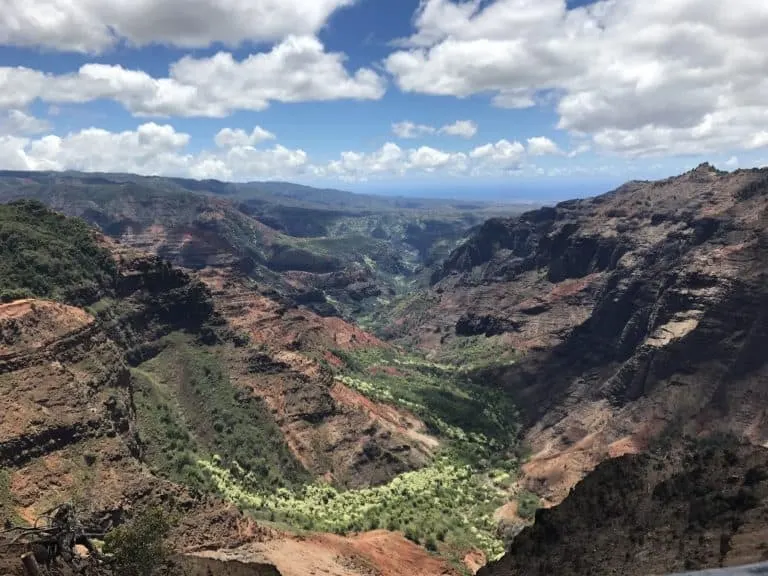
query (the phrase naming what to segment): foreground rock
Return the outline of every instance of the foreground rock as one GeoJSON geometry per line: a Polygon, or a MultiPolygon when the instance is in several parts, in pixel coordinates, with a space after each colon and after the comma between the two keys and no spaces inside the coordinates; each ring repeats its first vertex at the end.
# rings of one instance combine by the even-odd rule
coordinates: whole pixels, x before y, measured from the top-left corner
{"type": "Polygon", "coordinates": [[[739,444],[732,440],[726,439],[706,446],[689,444],[662,458],[645,455],[629,455],[605,462],[583,480],[559,506],[538,512],[533,526],[524,530],[513,542],[508,553],[500,560],[481,569],[478,576],[611,575],[642,576],[756,563],[768,560],[768,523],[768,450],[739,444]]]}

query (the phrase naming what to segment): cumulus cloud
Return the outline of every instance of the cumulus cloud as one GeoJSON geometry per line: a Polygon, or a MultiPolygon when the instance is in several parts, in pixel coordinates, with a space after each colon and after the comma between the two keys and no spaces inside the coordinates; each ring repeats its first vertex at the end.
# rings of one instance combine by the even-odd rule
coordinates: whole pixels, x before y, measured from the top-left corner
{"type": "Polygon", "coordinates": [[[592,148],[591,144],[586,142],[582,142],[574,148],[567,153],[568,158],[573,158],[582,154],[589,152],[592,148]]]}
{"type": "Polygon", "coordinates": [[[476,123],[470,120],[458,120],[454,123],[437,128],[433,126],[421,124],[416,124],[410,121],[405,121],[392,124],[392,132],[400,138],[407,139],[411,139],[433,134],[441,134],[466,138],[470,138],[477,134],[478,128],[476,123]]]}
{"type": "Polygon", "coordinates": [[[409,164],[408,168],[429,172],[433,172],[438,169],[446,168],[452,172],[462,172],[466,170],[467,166],[467,156],[462,153],[451,153],[439,150],[427,146],[423,146],[415,150],[412,150],[409,155],[409,164]]]}
{"type": "Polygon", "coordinates": [[[528,153],[533,156],[554,155],[561,154],[561,151],[555,142],[546,137],[534,137],[528,139],[527,142],[528,153]]]}
{"type": "Polygon", "coordinates": [[[172,173],[183,169],[188,159],[180,153],[187,145],[190,139],[189,134],[176,132],[172,126],[148,123],[140,126],[134,131],[126,131],[115,133],[97,128],[90,128],[61,137],[56,135],[47,135],[39,139],[28,142],[24,150],[28,163],[28,168],[35,170],[62,170],[71,169],[94,172],[116,170],[154,174],[172,173]]]}
{"type": "Polygon", "coordinates": [[[466,138],[471,138],[477,134],[478,128],[477,124],[470,120],[458,120],[452,124],[444,126],[439,130],[440,133],[455,136],[466,138]]]}
{"type": "Polygon", "coordinates": [[[393,133],[400,138],[407,139],[417,138],[421,136],[435,133],[435,128],[428,125],[418,124],[408,121],[404,121],[402,122],[394,123],[392,126],[393,133]]]}
{"type": "Polygon", "coordinates": [[[290,35],[315,35],[336,10],[353,4],[354,0],[52,0],[5,0],[0,15],[0,43],[8,45],[45,47],[60,50],[97,53],[113,47],[121,39],[138,46],[156,43],[168,44],[186,48],[201,48],[217,42],[234,47],[245,41],[273,42],[290,35]]]}
{"type": "Polygon", "coordinates": [[[406,173],[412,172],[432,173],[443,170],[447,173],[462,173],[468,169],[468,156],[464,153],[448,152],[425,146],[408,150],[403,149],[395,143],[389,142],[371,153],[363,153],[352,151],[341,152],[340,159],[332,161],[325,167],[319,168],[323,174],[337,177],[344,180],[366,180],[372,177],[387,176],[401,176],[406,173]]]}
{"type": "MultiPolygon", "coordinates": [[[[315,168],[309,165],[308,156],[303,150],[292,150],[280,145],[264,149],[256,149],[244,140],[230,140],[225,148],[207,150],[194,154],[189,152],[190,135],[176,130],[168,124],[145,123],[133,130],[113,132],[97,128],[91,128],[61,136],[51,134],[34,139],[0,135],[0,167],[8,169],[39,170],[77,170],[97,172],[111,171],[130,172],[152,175],[189,176],[196,178],[216,178],[240,180],[263,178],[292,177],[312,172],[315,168]]],[[[250,141],[255,131],[245,137],[250,141]]]]}
{"type": "Polygon", "coordinates": [[[279,178],[294,177],[314,172],[315,168],[309,164],[307,153],[300,149],[292,150],[278,144],[268,149],[258,149],[251,146],[237,146],[230,148],[223,154],[216,154],[208,152],[203,153],[194,158],[189,167],[188,172],[193,178],[215,178],[227,180],[243,180],[263,178],[279,178]]]}
{"type": "Polygon", "coordinates": [[[21,110],[11,109],[0,113],[0,134],[13,135],[32,135],[41,133],[49,130],[50,124],[46,120],[35,117],[21,110]]]}
{"type": "Polygon", "coordinates": [[[553,95],[561,129],[592,136],[597,149],[633,156],[710,153],[722,149],[768,146],[764,131],[768,118],[768,37],[763,33],[768,23],[768,4],[760,0],[742,0],[736,10],[720,0],[668,0],[664,2],[639,2],[635,0],[601,0],[569,11],[564,0],[502,0],[488,1],[423,0],[415,17],[415,34],[398,42],[400,47],[385,60],[385,66],[403,91],[464,97],[491,92],[497,106],[527,107],[536,105],[540,94],[553,95]]]}
{"type": "Polygon", "coordinates": [[[223,117],[236,110],[263,110],[273,101],[290,102],[344,99],[377,99],[384,95],[385,82],[379,75],[367,68],[361,68],[351,75],[344,67],[344,54],[325,52],[323,45],[315,37],[289,37],[269,51],[252,54],[242,60],[236,60],[230,52],[220,52],[208,58],[185,57],[171,65],[169,77],[155,78],[143,71],[126,69],[119,65],[86,63],[76,73],[56,75],[22,67],[0,67],[0,108],[22,108],[37,99],[50,103],[81,103],[101,99],[115,100],[137,116],[194,116],[223,117]]]}
{"type": "Polygon", "coordinates": [[[340,159],[332,161],[325,167],[325,172],[329,175],[338,177],[344,180],[364,180],[373,175],[402,175],[406,169],[405,161],[406,153],[397,144],[389,142],[383,145],[380,149],[368,154],[352,151],[345,151],[340,154],[340,159]]]}
{"type": "Polygon", "coordinates": [[[275,135],[259,126],[256,126],[250,134],[241,129],[224,128],[217,133],[214,139],[217,146],[221,148],[232,148],[240,146],[253,146],[265,141],[276,139],[275,135]]]}
{"type": "Polygon", "coordinates": [[[0,134],[0,169],[41,170],[76,170],[94,172],[127,172],[151,175],[183,176],[201,179],[212,178],[235,181],[261,179],[328,178],[346,181],[362,181],[375,178],[383,179],[407,175],[495,176],[537,169],[526,161],[529,157],[523,143],[504,139],[465,151],[445,150],[429,146],[404,148],[391,141],[371,152],[343,151],[337,159],[322,163],[315,161],[303,149],[292,149],[275,142],[275,135],[258,125],[249,132],[241,129],[222,128],[208,145],[198,142],[191,147],[191,136],[167,124],[147,122],[132,130],[113,132],[98,128],[90,128],[63,135],[49,134],[37,137],[0,134]]]}
{"type": "Polygon", "coordinates": [[[496,167],[501,169],[514,170],[519,169],[524,158],[525,154],[525,148],[519,141],[511,142],[505,139],[502,139],[495,143],[491,143],[474,148],[469,154],[470,158],[478,161],[484,166],[496,167]]]}

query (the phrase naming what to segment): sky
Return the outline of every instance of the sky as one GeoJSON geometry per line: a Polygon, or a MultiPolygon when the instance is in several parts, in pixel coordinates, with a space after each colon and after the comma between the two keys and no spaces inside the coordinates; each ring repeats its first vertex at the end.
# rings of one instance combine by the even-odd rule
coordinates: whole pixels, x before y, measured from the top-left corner
{"type": "Polygon", "coordinates": [[[538,201],[604,192],[627,180],[661,178],[680,173],[706,161],[726,170],[768,165],[768,3],[763,0],[576,0],[25,0],[2,0],[0,15],[0,169],[115,171],[237,181],[283,180],[369,192],[538,201]]]}

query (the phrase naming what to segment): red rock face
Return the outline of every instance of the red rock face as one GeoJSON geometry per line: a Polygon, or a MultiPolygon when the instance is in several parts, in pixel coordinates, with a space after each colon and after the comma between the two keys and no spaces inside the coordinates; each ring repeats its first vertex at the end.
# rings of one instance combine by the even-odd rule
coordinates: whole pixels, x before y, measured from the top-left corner
{"type": "Polygon", "coordinates": [[[423,348],[436,351],[465,334],[503,334],[503,341],[524,354],[518,364],[490,370],[483,377],[503,384],[523,410],[534,455],[525,468],[528,486],[555,504],[598,462],[620,454],[644,449],[660,435],[700,434],[722,429],[731,430],[761,444],[768,441],[768,296],[768,170],[721,173],[705,165],[682,176],[659,182],[632,182],[611,193],[592,199],[567,202],[513,219],[491,220],[451,255],[434,277],[430,306],[418,316],[406,314],[401,320],[423,348]]]}
{"type": "Polygon", "coordinates": [[[332,365],[344,364],[332,351],[388,346],[384,342],[339,318],[320,316],[305,308],[286,307],[246,286],[244,280],[220,270],[206,269],[199,274],[211,289],[216,306],[233,330],[249,336],[249,349],[235,349],[226,357],[232,380],[262,398],[267,402],[291,449],[302,464],[316,476],[350,487],[359,487],[383,483],[400,473],[422,467],[437,446],[436,441],[424,433],[425,425],[411,414],[373,402],[334,380],[330,370],[320,362],[324,359],[332,365]],[[371,458],[371,446],[379,456],[371,458]]]}

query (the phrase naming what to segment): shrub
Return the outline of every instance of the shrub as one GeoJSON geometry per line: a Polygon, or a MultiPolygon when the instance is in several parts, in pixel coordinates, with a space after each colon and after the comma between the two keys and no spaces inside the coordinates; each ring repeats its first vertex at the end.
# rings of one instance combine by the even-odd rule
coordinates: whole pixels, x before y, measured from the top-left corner
{"type": "Polygon", "coordinates": [[[522,492],[518,497],[518,516],[527,520],[532,520],[535,516],[535,514],[540,504],[540,499],[535,494],[528,492],[522,492]]]}
{"type": "Polygon", "coordinates": [[[114,288],[117,272],[116,267],[108,251],[98,246],[92,231],[86,223],[78,219],[65,217],[47,209],[43,204],[28,199],[0,206],[0,299],[4,302],[25,297],[33,296],[58,299],[77,304],[87,304],[98,300],[100,293],[106,293],[114,288]]]}
{"type": "Polygon", "coordinates": [[[10,482],[10,476],[7,471],[0,468],[0,524],[10,519],[12,515],[12,498],[10,482]]]}
{"type": "Polygon", "coordinates": [[[141,512],[130,522],[114,529],[106,535],[104,551],[114,557],[114,568],[117,576],[152,576],[168,563],[169,551],[165,542],[171,527],[166,512],[160,508],[151,508],[141,512]]]}

